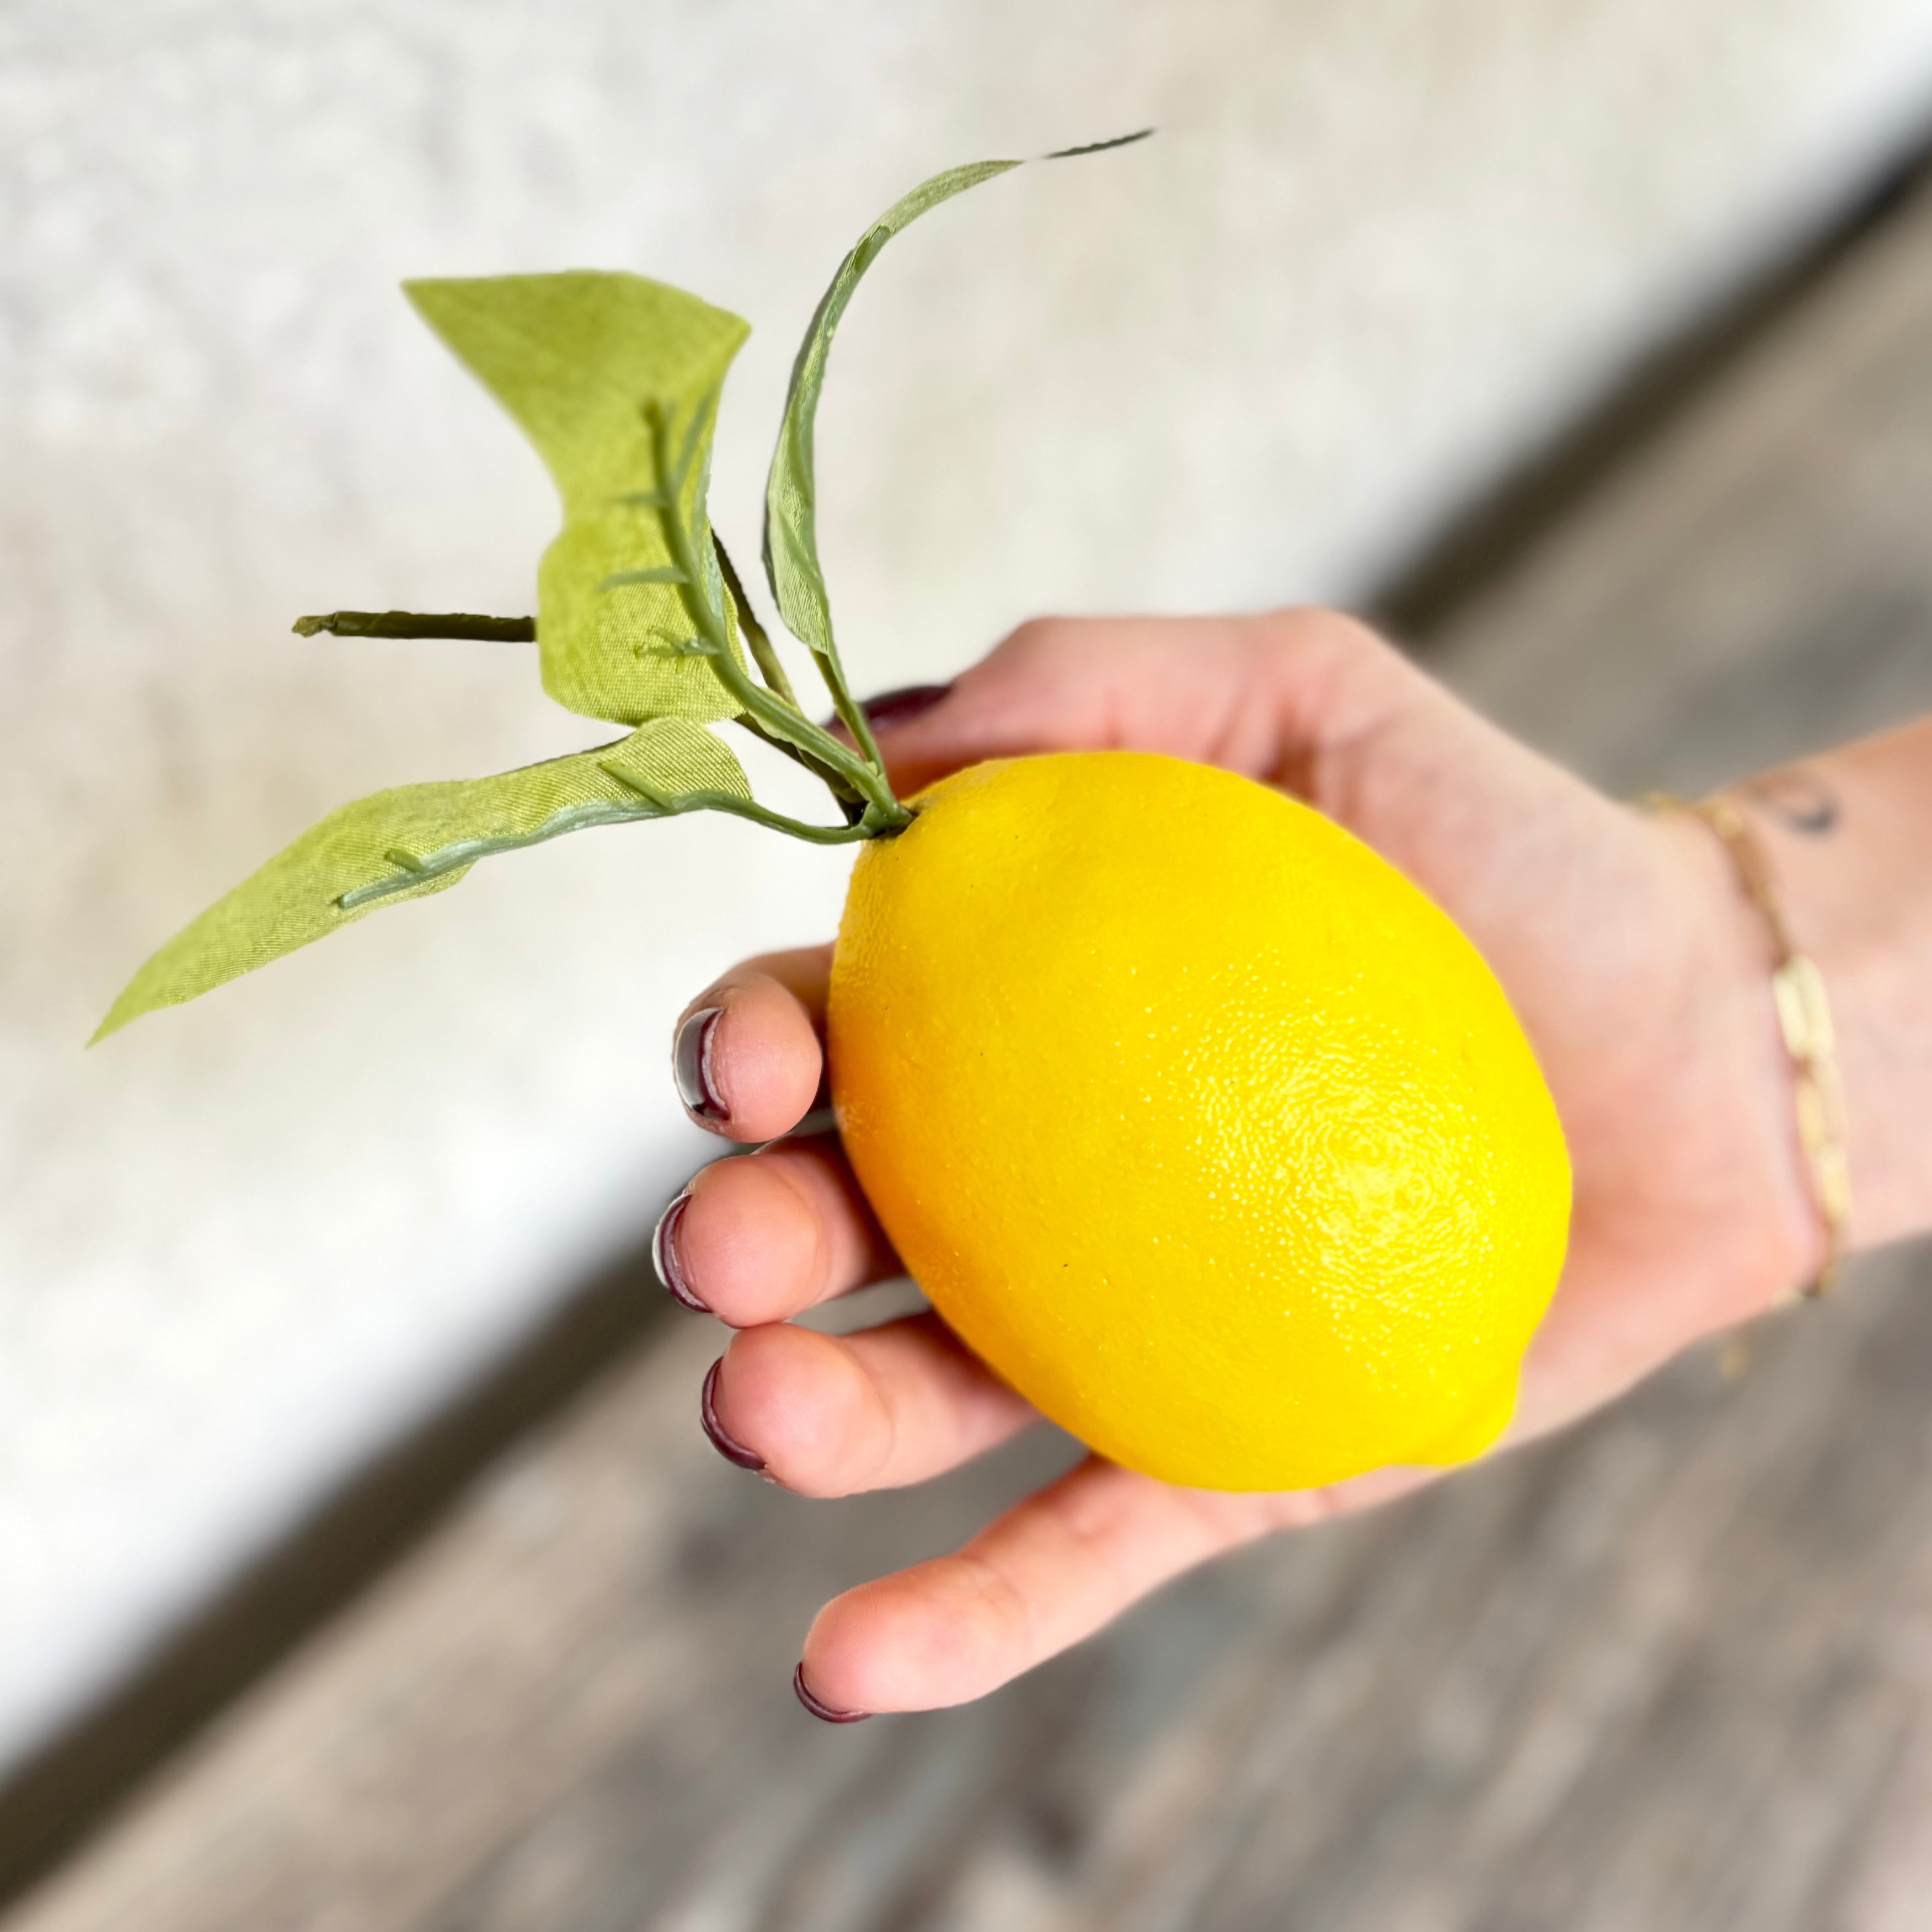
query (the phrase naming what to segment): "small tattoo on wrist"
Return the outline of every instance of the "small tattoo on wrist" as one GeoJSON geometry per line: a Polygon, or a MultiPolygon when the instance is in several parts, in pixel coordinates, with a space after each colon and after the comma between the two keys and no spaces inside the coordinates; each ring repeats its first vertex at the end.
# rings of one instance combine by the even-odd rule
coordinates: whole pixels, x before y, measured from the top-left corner
{"type": "Polygon", "coordinates": [[[1823,837],[1836,830],[1840,819],[1840,807],[1832,791],[1818,777],[1801,767],[1775,772],[1754,779],[1742,788],[1744,794],[1786,830],[1806,836],[1823,837]]]}

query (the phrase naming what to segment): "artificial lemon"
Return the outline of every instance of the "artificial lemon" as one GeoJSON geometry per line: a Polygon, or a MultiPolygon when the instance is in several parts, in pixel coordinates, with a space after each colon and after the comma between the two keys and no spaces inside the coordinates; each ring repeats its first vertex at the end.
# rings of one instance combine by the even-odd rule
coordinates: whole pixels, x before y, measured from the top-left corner
{"type": "Polygon", "coordinates": [[[1391,1462],[1450,1463],[1486,1447],[1510,1414],[1520,1356],[1554,1287],[1564,1252],[1570,1187],[1560,1124],[1530,1049],[1495,978],[1451,921],[1384,861],[1317,812],[1244,778],[1159,756],[1105,752],[983,764],[932,788],[906,832],[860,852],[832,963],[829,1038],[834,1102],[854,1167],[908,1268],[966,1342],[1046,1414],[1108,1458],[1172,1482],[1230,1490],[1304,1488],[1391,1462]]]}

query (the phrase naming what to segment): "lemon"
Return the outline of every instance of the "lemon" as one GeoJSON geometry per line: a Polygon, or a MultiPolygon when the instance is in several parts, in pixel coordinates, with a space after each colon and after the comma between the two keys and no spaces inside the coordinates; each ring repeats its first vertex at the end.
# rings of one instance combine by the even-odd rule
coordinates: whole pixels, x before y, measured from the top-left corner
{"type": "Polygon", "coordinates": [[[1453,922],[1388,864],[1318,812],[1243,777],[1156,755],[1101,752],[986,763],[932,788],[907,831],[860,851],[832,962],[828,1030],[834,1106],[854,1167],[908,1269],[965,1342],[1048,1417],[1108,1458],[1171,1482],[1233,1490],[1305,1488],[1392,1462],[1450,1463],[1478,1453],[1510,1417],[1521,1354],[1552,1292],[1564,1251],[1570,1182],[1560,1124],[1532,1054],[1498,983],[1453,922]]]}

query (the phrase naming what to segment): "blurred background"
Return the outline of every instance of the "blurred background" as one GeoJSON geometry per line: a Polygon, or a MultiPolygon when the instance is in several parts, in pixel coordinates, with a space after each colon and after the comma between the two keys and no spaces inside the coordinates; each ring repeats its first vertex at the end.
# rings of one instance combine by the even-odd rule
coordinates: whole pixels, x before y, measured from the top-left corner
{"type": "MultiPolygon", "coordinates": [[[[24,1884],[157,1771],[134,1810],[57,1882],[31,1922],[50,1926],[1354,1925],[1834,1924],[1880,1792],[1926,1792],[1903,1693],[1733,1686],[1739,1713],[1775,1707],[1828,1742],[1851,1708],[1838,1822],[1774,1777],[1754,1810],[1745,1786],[1790,1746],[1741,1732],[1708,1763],[1672,1732],[1634,1732],[1588,1845],[1562,1838],[1552,1764],[1585,1766],[1606,1737],[1618,1660],[1664,1626],[1693,1648],[1724,1614],[1718,1584],[1664,1569],[1668,1614],[1647,1597],[1600,1656],[1561,1633],[1614,1594],[1646,1531],[1628,1514],[1714,1439],[1714,1402],[1736,1445],[1656,1536],[1706,1550],[1836,1374],[1869,1416],[1870,1363],[1920,1360],[1880,1282],[1822,1345],[1771,1345],[1771,1366],[1740,1396],[1708,1376],[1420,1506],[1163,1599],[1109,1649],[1096,1647],[974,1714],[866,1729],[862,1744],[800,1732],[784,1674],[824,1591],[958,1534],[1060,1452],[1034,1444],[928,1498],[816,1508],[734,1484],[690,1420],[710,1341],[653,1324],[639,1255],[658,1209],[704,1154],[664,1073],[668,1028],[704,979],[746,951],[830,928],[846,861],[728,821],[566,841],[82,1052],[110,998],[163,938],[334,805],[396,782],[494,770],[602,735],[542,700],[529,655],[512,647],[298,639],[290,620],[337,607],[530,609],[555,508],[536,461],[396,292],[404,275],[632,267],[691,288],[749,319],[726,398],[712,499],[740,556],[756,550],[760,491],[790,360],[844,249],[902,190],[962,159],[1034,153],[1149,124],[1160,137],[1115,155],[1022,172],[938,213],[894,244],[841,332],[819,430],[822,532],[848,664],[862,689],[945,677],[1041,610],[1243,610],[1291,599],[1369,602],[1390,613],[1445,676],[1606,783],[1706,782],[1931,699],[1918,158],[1932,132],[1932,5],[1925,0],[14,0],[0,13],[0,1879],[24,1884]],[[1411,1720],[1461,1666],[1416,1632],[1458,1625],[1482,1580],[1541,1576],[1549,1671],[1596,1689],[1559,1706],[1526,1770],[1469,1711],[1438,1715],[1424,1765],[1411,1720]],[[1363,1604],[1413,1603],[1319,1674],[1341,1702],[1250,1720],[1256,1684],[1310,1681],[1297,1646],[1376,1626],[1363,1604]],[[1381,1738],[1373,1771],[1329,1790],[1321,1831],[1267,1809],[1346,1756],[1340,1739],[1381,1738]],[[1722,1862],[1740,1833],[1793,1859],[1762,1898],[1722,1862]],[[1376,1893],[1363,1874],[1400,1816],[1412,1846],[1407,1890],[1376,1893]],[[1024,1820],[996,1797],[1045,1779],[1024,1820]]],[[[1932,1924],[1932,1850],[1893,1829],[1858,1923],[1932,1924]]],[[[1895,1495],[1882,1597],[1924,1527],[1895,1495]]],[[[1916,1470],[1924,1444],[1886,1438],[1887,1468],[1916,1470]]]]}

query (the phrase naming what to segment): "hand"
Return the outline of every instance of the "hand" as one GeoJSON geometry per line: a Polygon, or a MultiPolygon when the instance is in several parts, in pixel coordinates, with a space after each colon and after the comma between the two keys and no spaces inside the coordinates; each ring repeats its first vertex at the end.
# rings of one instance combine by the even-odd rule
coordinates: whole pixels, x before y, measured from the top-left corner
{"type": "MultiPolygon", "coordinates": [[[[1307,800],[1376,848],[1450,913],[1498,974],[1534,1048],[1564,1122],[1576,1180],[1570,1251],[1558,1294],[1528,1358],[1510,1442],[1542,1433],[1606,1401],[1696,1338],[1755,1314],[1808,1276],[1822,1244],[1792,1126],[1791,1082],[1770,1000],[1763,936],[1708,831],[1678,818],[1646,818],[1610,800],[1480,720],[1371,633],[1332,613],[1294,611],[1247,620],[1045,621],[1024,626],[926,710],[879,734],[900,795],[986,758],[1076,748],[1152,749],[1237,770],[1307,800]]],[[[829,1496],[924,1480],[1001,1442],[1039,1418],[928,1314],[839,1339],[784,1324],[801,1310],[900,1270],[832,1136],[789,1139],[706,1168],[666,1218],[662,1258],[672,1283],[740,1331],[706,1386],[706,1423],[729,1452],[804,1496],[829,1496]]],[[[1436,1472],[1389,1468],[1321,1490],[1262,1496],[1177,1490],[1091,1457],[986,1527],[962,1550],[851,1590],[822,1610],[806,1642],[802,1681],[819,1702],[844,1714],[942,1706],[978,1696],[1092,1631],[1171,1576],[1240,1542],[1370,1504],[1432,1478],[1436,1472]]],[[[686,1017],[715,1010],[704,1057],[714,1130],[759,1142],[788,1134],[819,1094],[827,948],[747,962],[694,1000],[686,1017]]]]}

